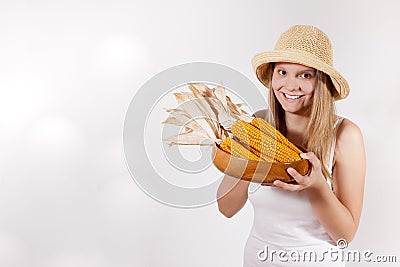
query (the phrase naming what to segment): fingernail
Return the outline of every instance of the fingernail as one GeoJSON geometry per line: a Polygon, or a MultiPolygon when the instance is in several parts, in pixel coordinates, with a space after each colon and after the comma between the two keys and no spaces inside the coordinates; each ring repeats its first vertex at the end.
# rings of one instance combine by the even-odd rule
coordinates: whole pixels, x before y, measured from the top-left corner
{"type": "Polygon", "coordinates": [[[289,168],[287,169],[288,173],[293,174],[295,170],[293,168],[289,168]]]}
{"type": "Polygon", "coordinates": [[[306,153],[301,153],[300,156],[301,157],[303,158],[306,157],[306,153]]]}

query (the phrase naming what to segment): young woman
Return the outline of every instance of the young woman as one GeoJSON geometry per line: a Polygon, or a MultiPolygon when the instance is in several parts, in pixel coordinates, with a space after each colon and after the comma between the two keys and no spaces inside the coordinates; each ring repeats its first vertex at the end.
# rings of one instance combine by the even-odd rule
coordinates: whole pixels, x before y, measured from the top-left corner
{"type": "Polygon", "coordinates": [[[252,229],[245,247],[244,266],[286,266],[290,265],[303,266],[344,266],[346,259],[342,258],[341,249],[354,238],[358,227],[362,208],[365,173],[365,155],[362,135],[357,125],[348,119],[336,115],[334,101],[348,97],[349,87],[346,81],[333,67],[331,42],[321,30],[312,26],[297,25],[292,27],[281,35],[273,51],[263,52],[253,57],[253,63],[257,77],[269,90],[269,112],[261,111],[255,114],[275,123],[276,128],[282,132],[291,142],[307,150],[301,157],[309,160],[311,164],[310,172],[304,176],[289,168],[287,172],[296,180],[298,184],[288,184],[281,181],[275,181],[272,186],[262,186],[252,194],[248,193],[249,183],[225,176],[218,190],[218,208],[226,217],[231,217],[237,213],[249,199],[254,208],[254,220],[252,229]]]}

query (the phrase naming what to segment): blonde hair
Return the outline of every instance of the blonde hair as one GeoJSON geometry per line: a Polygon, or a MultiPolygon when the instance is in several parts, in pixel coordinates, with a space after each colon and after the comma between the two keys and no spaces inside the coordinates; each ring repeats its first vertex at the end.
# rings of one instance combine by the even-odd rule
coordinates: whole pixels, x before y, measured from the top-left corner
{"type": "MultiPolygon", "coordinates": [[[[334,87],[329,76],[322,72],[317,70],[316,74],[317,80],[317,84],[314,93],[313,101],[310,118],[304,135],[309,137],[302,144],[298,144],[307,151],[312,151],[320,159],[322,171],[326,179],[332,179],[328,166],[330,158],[330,151],[334,136],[334,126],[336,118],[336,113],[334,101],[334,87]]],[[[272,77],[274,68],[274,64],[270,63],[266,69],[264,75],[269,77],[267,86],[270,90],[269,95],[270,121],[274,123],[276,128],[285,135],[287,131],[285,120],[285,113],[272,90],[272,77]]]]}

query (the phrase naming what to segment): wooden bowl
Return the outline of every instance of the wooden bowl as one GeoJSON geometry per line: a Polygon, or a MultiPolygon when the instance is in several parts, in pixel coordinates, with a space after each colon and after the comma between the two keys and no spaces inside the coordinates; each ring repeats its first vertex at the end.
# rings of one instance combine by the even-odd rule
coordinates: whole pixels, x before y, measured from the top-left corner
{"type": "Polygon", "coordinates": [[[279,162],[271,162],[250,160],[242,158],[236,157],[220,149],[218,145],[214,144],[212,156],[214,165],[222,172],[230,176],[248,181],[267,184],[277,180],[289,183],[295,183],[295,180],[286,172],[287,168],[291,167],[297,170],[300,174],[305,175],[309,169],[309,161],[305,159],[293,162],[287,162],[283,163],[279,162]]]}

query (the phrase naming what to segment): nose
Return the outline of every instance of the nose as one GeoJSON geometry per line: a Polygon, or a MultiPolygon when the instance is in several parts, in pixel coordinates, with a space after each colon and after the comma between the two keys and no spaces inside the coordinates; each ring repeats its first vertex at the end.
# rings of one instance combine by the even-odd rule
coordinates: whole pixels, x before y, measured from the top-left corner
{"type": "Polygon", "coordinates": [[[288,76],[286,78],[283,83],[283,87],[289,91],[291,92],[295,91],[300,90],[300,85],[296,79],[296,78],[288,76]]]}

